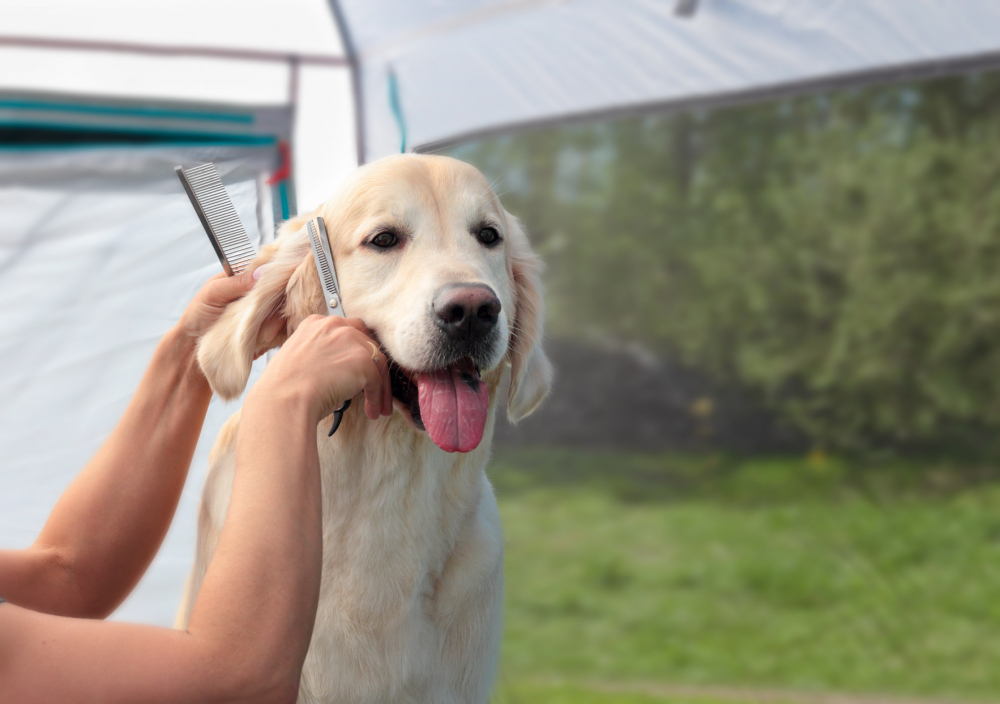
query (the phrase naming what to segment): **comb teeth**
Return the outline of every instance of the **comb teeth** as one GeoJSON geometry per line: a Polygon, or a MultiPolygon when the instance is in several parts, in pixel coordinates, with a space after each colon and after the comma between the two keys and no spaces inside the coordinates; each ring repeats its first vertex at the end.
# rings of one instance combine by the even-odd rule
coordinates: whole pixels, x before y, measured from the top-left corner
{"type": "Polygon", "coordinates": [[[309,220],[307,225],[309,236],[314,250],[317,254],[317,261],[319,265],[319,271],[323,281],[326,291],[335,295],[339,295],[330,264],[320,240],[315,221],[309,220]]]}
{"type": "Polygon", "coordinates": [[[179,167],[176,170],[209,236],[224,267],[229,275],[237,275],[243,272],[252,259],[256,256],[256,252],[220,179],[213,163],[205,164],[185,171],[179,167]]]}

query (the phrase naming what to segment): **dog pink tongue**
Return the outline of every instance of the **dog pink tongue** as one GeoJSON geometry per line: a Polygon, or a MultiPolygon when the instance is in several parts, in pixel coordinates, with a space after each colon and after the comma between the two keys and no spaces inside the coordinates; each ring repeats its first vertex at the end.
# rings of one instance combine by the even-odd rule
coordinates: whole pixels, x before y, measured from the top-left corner
{"type": "Polygon", "coordinates": [[[427,373],[420,373],[417,380],[420,415],[425,428],[436,445],[447,452],[468,452],[476,448],[482,440],[488,411],[488,390],[476,372],[454,367],[427,373]]]}

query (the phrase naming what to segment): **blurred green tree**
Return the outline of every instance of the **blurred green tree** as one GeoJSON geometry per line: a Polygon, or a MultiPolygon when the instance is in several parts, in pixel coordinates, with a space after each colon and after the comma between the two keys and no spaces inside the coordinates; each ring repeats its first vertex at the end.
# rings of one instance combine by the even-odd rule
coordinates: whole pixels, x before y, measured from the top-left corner
{"type": "Polygon", "coordinates": [[[609,337],[639,341],[762,394],[774,408],[825,447],[851,451],[889,444],[902,448],[993,449],[1000,419],[1000,73],[984,73],[783,99],[773,102],[545,130],[460,146],[449,153],[477,165],[491,178],[509,210],[522,217],[549,266],[549,330],[562,337],[609,337]]]}

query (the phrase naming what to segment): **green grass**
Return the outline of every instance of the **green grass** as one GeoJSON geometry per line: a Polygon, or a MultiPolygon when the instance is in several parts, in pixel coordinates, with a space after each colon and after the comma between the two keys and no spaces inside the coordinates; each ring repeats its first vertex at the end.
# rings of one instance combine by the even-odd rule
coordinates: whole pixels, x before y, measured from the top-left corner
{"type": "MultiPolygon", "coordinates": [[[[603,690],[559,682],[529,682],[509,684],[501,683],[497,695],[493,700],[494,704],[606,704],[730,704],[725,700],[710,697],[672,696],[655,696],[639,692],[603,690]]],[[[758,700],[754,704],[767,704],[758,700]]]]}
{"type": "Polygon", "coordinates": [[[824,459],[743,460],[718,457],[628,456],[547,450],[500,453],[491,466],[506,537],[507,594],[499,702],[632,702],[681,701],[607,692],[588,685],[542,685],[538,682],[652,683],[776,688],[1000,700],[1000,486],[991,467],[956,467],[941,463],[856,465],[824,459]]]}

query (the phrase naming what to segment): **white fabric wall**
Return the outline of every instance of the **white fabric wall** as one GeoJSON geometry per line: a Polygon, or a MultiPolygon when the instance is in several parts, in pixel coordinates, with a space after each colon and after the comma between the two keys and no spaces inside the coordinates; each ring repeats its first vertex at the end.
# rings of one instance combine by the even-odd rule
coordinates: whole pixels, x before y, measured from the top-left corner
{"type": "MultiPolygon", "coordinates": [[[[202,282],[222,269],[173,171],[173,166],[214,160],[235,201],[241,218],[255,243],[272,227],[266,207],[258,210],[258,178],[274,169],[273,150],[116,148],[0,153],[0,358],[4,371],[0,376],[0,546],[20,548],[33,542],[57,498],[113,428],[132,395],[160,336],[174,323],[202,282]]],[[[197,505],[210,447],[220,426],[236,407],[213,400],[178,513],[163,547],[146,576],[113,618],[170,626],[193,558],[197,505]]]]}

